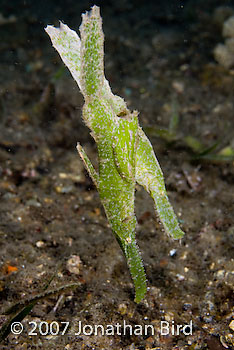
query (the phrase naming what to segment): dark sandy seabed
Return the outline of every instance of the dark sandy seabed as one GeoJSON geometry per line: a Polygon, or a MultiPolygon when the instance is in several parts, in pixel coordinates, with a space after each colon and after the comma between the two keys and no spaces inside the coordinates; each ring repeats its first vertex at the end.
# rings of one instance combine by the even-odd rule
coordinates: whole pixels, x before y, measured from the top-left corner
{"type": "MultiPolygon", "coordinates": [[[[77,140],[84,146],[93,162],[97,165],[95,144],[81,118],[83,99],[69,73],[63,65],[43,29],[48,24],[56,24],[60,18],[73,29],[78,30],[83,12],[91,7],[91,2],[60,1],[54,2],[4,1],[0,12],[6,18],[14,14],[13,20],[0,26],[0,216],[0,283],[1,325],[9,318],[3,313],[10,305],[42,293],[49,280],[53,277],[47,291],[55,290],[68,284],[76,283],[78,288],[61,290],[38,301],[32,310],[22,321],[25,330],[19,335],[10,334],[1,344],[1,349],[72,349],[122,349],[126,350],[163,349],[207,349],[211,350],[232,349],[234,345],[234,332],[229,326],[234,316],[233,286],[234,282],[234,175],[233,160],[217,160],[218,153],[227,146],[233,146],[234,122],[234,71],[223,68],[214,61],[212,52],[216,44],[222,41],[221,28],[222,19],[214,16],[220,1],[188,1],[184,2],[176,1],[110,1],[100,2],[105,34],[105,72],[114,92],[125,98],[131,108],[140,111],[140,122],[150,138],[164,173],[169,197],[186,233],[181,242],[173,241],[165,235],[156,219],[152,200],[141,187],[136,188],[137,239],[145,266],[149,288],[146,298],[138,305],[134,303],[134,289],[124,258],[108,224],[96,190],[85,170],[75,148],[77,140]],[[84,324],[106,326],[127,323],[135,329],[135,325],[154,325],[156,334],[131,335],[129,330],[122,335],[75,335],[79,320],[84,324]],[[36,329],[37,335],[29,335],[31,321],[59,322],[70,321],[70,327],[65,335],[40,334],[40,329],[36,329]],[[164,320],[176,324],[193,324],[192,335],[160,335],[160,322],[164,320]],[[205,149],[217,144],[205,157],[192,152],[187,136],[193,137],[205,149]],[[159,136],[161,129],[168,129],[178,117],[178,124],[173,136],[166,131],[159,136]]],[[[221,1],[228,11],[234,14],[234,4],[230,1],[221,1]]]]}

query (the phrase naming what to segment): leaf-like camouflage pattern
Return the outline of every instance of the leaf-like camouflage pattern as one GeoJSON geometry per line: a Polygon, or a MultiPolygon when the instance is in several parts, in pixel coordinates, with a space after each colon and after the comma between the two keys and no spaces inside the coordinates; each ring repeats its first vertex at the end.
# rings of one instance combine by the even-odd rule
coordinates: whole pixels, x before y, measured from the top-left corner
{"type": "Polygon", "coordinates": [[[136,181],[146,189],[154,199],[157,211],[166,231],[175,239],[181,238],[184,234],[179,227],[177,219],[169,202],[167,196],[162,172],[153,151],[151,144],[138,124],[137,112],[131,113],[127,108],[125,101],[112,93],[109,84],[104,75],[103,46],[104,36],[102,30],[102,22],[98,6],[93,6],[90,12],[82,15],[82,23],[80,28],[81,38],[64,24],[60,24],[60,28],[55,28],[47,25],[46,31],[49,35],[55,47],[77,83],[84,97],[83,117],[86,124],[91,130],[91,134],[97,143],[99,162],[98,173],[94,168],[80,144],[77,145],[77,149],[87,169],[97,188],[109,222],[119,244],[126,258],[131,273],[135,288],[135,301],[139,302],[144,298],[146,291],[146,279],[143,265],[139,250],[136,243],[135,235],[136,219],[134,211],[134,200],[136,181]]]}

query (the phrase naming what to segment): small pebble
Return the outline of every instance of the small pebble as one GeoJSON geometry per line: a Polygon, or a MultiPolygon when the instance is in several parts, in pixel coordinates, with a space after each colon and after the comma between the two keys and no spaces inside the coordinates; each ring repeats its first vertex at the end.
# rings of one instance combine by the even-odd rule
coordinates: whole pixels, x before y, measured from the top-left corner
{"type": "Polygon", "coordinates": [[[72,255],[71,258],[68,259],[67,264],[67,268],[70,273],[79,274],[80,272],[80,268],[82,264],[80,257],[76,255],[72,255]]]}
{"type": "Polygon", "coordinates": [[[232,320],[229,325],[229,328],[233,330],[234,332],[234,320],[232,320]]]}
{"type": "Polygon", "coordinates": [[[44,247],[45,243],[42,241],[37,241],[36,244],[37,247],[40,248],[44,247]]]}

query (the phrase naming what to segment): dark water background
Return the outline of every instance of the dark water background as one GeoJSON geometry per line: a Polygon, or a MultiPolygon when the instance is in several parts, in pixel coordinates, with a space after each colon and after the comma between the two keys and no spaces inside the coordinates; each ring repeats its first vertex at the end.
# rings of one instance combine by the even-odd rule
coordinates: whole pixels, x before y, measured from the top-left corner
{"type": "Polygon", "coordinates": [[[90,1],[0,1],[0,13],[7,22],[0,18],[0,288],[1,324],[7,319],[3,311],[11,304],[41,293],[46,282],[54,275],[51,290],[69,283],[78,283],[79,287],[74,291],[69,291],[41,300],[24,320],[24,327],[31,321],[71,321],[71,335],[51,337],[39,336],[31,337],[25,332],[18,336],[10,334],[0,349],[122,349],[126,350],[163,349],[207,349],[211,350],[232,349],[234,342],[233,328],[229,326],[234,316],[233,288],[234,284],[234,218],[234,171],[233,166],[234,142],[234,68],[226,69],[215,61],[213,51],[216,45],[224,40],[222,36],[222,24],[229,15],[234,14],[234,1],[177,1],[96,1],[96,5],[100,6],[105,36],[105,73],[114,92],[125,98],[130,108],[139,110],[140,123],[149,136],[163,170],[169,197],[186,234],[181,242],[171,241],[163,232],[160,224],[156,220],[152,201],[143,189],[137,188],[136,199],[136,211],[138,220],[137,239],[145,266],[149,289],[146,299],[139,305],[134,304],[134,291],[124,258],[110,230],[96,190],[76,153],[76,141],[82,142],[95,166],[97,162],[95,144],[81,118],[83,99],[69,73],[52,47],[44,28],[48,24],[58,25],[59,19],[78,32],[82,14],[94,4],[90,1]],[[158,330],[161,320],[174,321],[178,324],[188,324],[192,319],[194,326],[192,336],[161,336],[158,331],[154,336],[74,336],[75,323],[80,320],[84,323],[106,325],[126,321],[131,324],[154,324],[158,330]]]}

